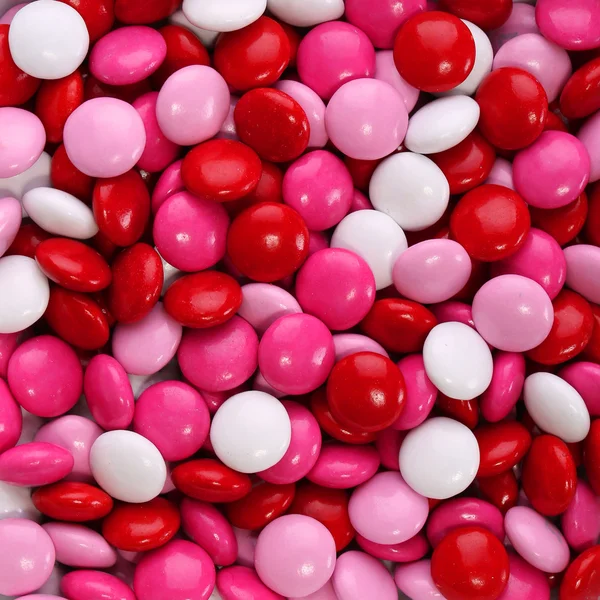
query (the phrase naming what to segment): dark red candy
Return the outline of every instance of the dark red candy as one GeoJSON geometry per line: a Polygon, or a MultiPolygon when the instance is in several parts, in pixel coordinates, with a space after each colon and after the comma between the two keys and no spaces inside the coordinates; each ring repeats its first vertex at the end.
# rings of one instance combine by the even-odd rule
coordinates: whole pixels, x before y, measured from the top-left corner
{"type": "Polygon", "coordinates": [[[78,292],[94,292],[107,288],[111,281],[112,274],[109,266],[102,256],[84,243],[75,240],[64,238],[51,238],[40,243],[36,248],[35,257],[38,264],[47,277],[64,288],[78,292]]]}
{"type": "Polygon", "coordinates": [[[96,183],[93,193],[93,210],[95,219],[100,230],[108,239],[118,246],[129,246],[140,240],[147,226],[151,209],[150,195],[144,181],[138,171],[130,170],[122,175],[106,179],[99,179],[96,183]]]}
{"type": "Polygon", "coordinates": [[[206,328],[222,324],[235,315],[242,302],[242,290],[237,281],[227,274],[215,271],[205,271],[198,273],[186,275],[175,281],[168,289],[164,297],[164,307],[167,313],[183,326],[194,328],[206,328]]]}
{"type": "Polygon", "coordinates": [[[173,483],[178,490],[188,496],[202,501],[214,503],[232,502],[241,499],[250,492],[252,485],[248,475],[236,472],[215,459],[197,459],[180,464],[174,468],[171,475],[173,483]]]}
{"type": "Polygon", "coordinates": [[[66,342],[78,348],[89,350],[96,350],[102,348],[108,341],[110,332],[108,320],[101,307],[93,298],[86,294],[71,291],[58,287],[53,287],[50,292],[49,302],[44,315],[46,321],[52,330],[66,342]]]}
{"type": "Polygon", "coordinates": [[[85,522],[100,519],[109,514],[113,507],[113,500],[107,493],[97,487],[81,482],[64,481],[40,487],[33,492],[32,499],[34,506],[43,514],[52,519],[73,522],[85,522]]]}
{"type": "Polygon", "coordinates": [[[569,566],[565,573],[559,589],[559,600],[595,600],[600,597],[600,545],[596,545],[581,553],[569,566]]]}
{"type": "Polygon", "coordinates": [[[227,519],[234,527],[250,530],[260,529],[287,511],[293,501],[296,487],[294,483],[277,485],[266,482],[260,482],[243,498],[227,504],[225,508],[227,519]]]}
{"type": "Polygon", "coordinates": [[[322,523],[330,532],[334,539],[338,553],[348,546],[353,539],[356,533],[350,521],[348,510],[349,497],[346,490],[326,488],[313,483],[308,482],[298,487],[293,501],[287,514],[299,514],[311,517],[322,523]]]}
{"type": "Polygon", "coordinates": [[[563,88],[560,98],[560,109],[562,114],[568,119],[578,119],[586,117],[600,109],[600,58],[595,58],[581,67],[573,73],[563,88]]]}
{"type": "Polygon", "coordinates": [[[567,445],[558,437],[551,435],[540,435],[534,439],[530,449],[524,461],[522,471],[522,481],[523,489],[529,501],[535,510],[546,516],[556,516],[564,512],[574,498],[577,481],[577,473],[575,463],[567,445]]]}
{"type": "Polygon", "coordinates": [[[260,180],[262,171],[262,163],[256,152],[246,145],[237,141],[225,139],[216,139],[202,143],[191,150],[183,160],[181,175],[186,188],[193,194],[221,202],[240,199],[253,191],[257,186],[260,180]]]}
{"type": "Polygon", "coordinates": [[[148,314],[158,301],[163,284],[163,269],[160,257],[152,247],[144,243],[138,243],[121,252],[115,259],[112,266],[113,281],[108,290],[108,302],[110,310],[118,322],[127,323],[138,321],[148,314]]]}
{"type": "Polygon", "coordinates": [[[282,189],[283,177],[283,173],[279,167],[273,163],[266,161],[262,161],[262,169],[259,181],[256,187],[249,194],[238,200],[230,201],[225,204],[225,208],[231,216],[236,216],[244,210],[249,207],[262,202],[280,203],[283,202],[282,189]]]}
{"type": "Polygon", "coordinates": [[[40,84],[40,80],[27,74],[17,67],[12,58],[9,47],[8,36],[9,24],[0,24],[0,107],[13,106],[18,106],[28,101],[36,92],[40,84]]]}
{"type": "Polygon", "coordinates": [[[368,160],[355,159],[350,157],[344,156],[344,162],[350,173],[355,187],[364,192],[368,191],[370,180],[374,171],[381,161],[380,159],[368,160]]]}
{"type": "Polygon", "coordinates": [[[497,507],[504,513],[517,504],[519,492],[519,488],[515,474],[511,469],[498,475],[489,477],[479,478],[476,479],[477,486],[482,497],[486,499],[497,507]]]}
{"type": "Polygon", "coordinates": [[[487,477],[501,474],[519,463],[528,451],[531,445],[531,436],[528,430],[518,422],[507,421],[483,426],[473,431],[479,445],[480,461],[477,477],[487,477]]]}
{"type": "Polygon", "coordinates": [[[472,430],[476,428],[479,422],[479,403],[477,399],[465,400],[458,400],[448,397],[439,392],[436,401],[436,406],[442,414],[452,418],[460,422],[472,430]]]}
{"type": "Polygon", "coordinates": [[[593,325],[591,337],[582,354],[585,359],[600,363],[600,306],[595,304],[590,303],[594,325],[593,325]]]}
{"type": "Polygon", "coordinates": [[[174,12],[181,4],[181,0],[115,0],[114,9],[117,20],[126,24],[147,24],[156,22],[166,18],[174,12]]]}
{"type": "Polygon", "coordinates": [[[170,540],[179,530],[181,521],[178,507],[172,502],[160,496],[144,503],[136,504],[118,503],[113,510],[104,520],[102,526],[102,534],[108,543],[120,550],[134,552],[151,550],[162,546],[170,540]]]}
{"type": "Polygon", "coordinates": [[[59,0],[62,2],[69,5],[79,12],[86,24],[91,42],[95,41],[110,31],[114,23],[114,0],[59,0]]]}
{"type": "Polygon", "coordinates": [[[36,224],[27,222],[22,224],[15,238],[5,254],[8,255],[20,255],[27,256],[31,258],[35,258],[35,252],[38,245],[43,241],[51,238],[51,235],[42,229],[36,224]]]}
{"type": "Polygon", "coordinates": [[[152,91],[149,79],[145,79],[139,82],[131,84],[118,86],[112,86],[99,81],[90,74],[88,74],[85,80],[84,91],[85,100],[101,97],[108,97],[120,99],[126,102],[131,103],[144,94],[152,91]]]}
{"type": "Polygon", "coordinates": [[[479,0],[440,0],[439,7],[449,12],[460,18],[470,22],[485,30],[489,30],[498,28],[506,22],[510,16],[513,6],[512,0],[488,0],[484,3],[479,0]]]}
{"type": "Polygon", "coordinates": [[[239,100],[234,111],[234,119],[237,133],[241,141],[253,148],[261,158],[273,162],[288,162],[300,156],[307,149],[310,132],[309,123],[306,114],[302,108],[293,98],[281,91],[270,88],[258,88],[246,92],[239,100]]]}
{"type": "Polygon", "coordinates": [[[588,210],[584,233],[587,242],[594,245],[600,245],[600,185],[596,183],[590,187],[589,202],[589,210],[588,210]]]}
{"type": "Polygon", "coordinates": [[[590,430],[584,441],[583,450],[583,461],[588,481],[596,495],[600,495],[600,420],[596,419],[591,424],[590,430]]]}
{"type": "Polygon", "coordinates": [[[61,144],[55,151],[51,163],[51,182],[53,187],[66,192],[86,202],[91,202],[92,194],[94,187],[95,179],[83,173],[76,168],[70,160],[66,152],[64,144],[61,144]]]}
{"type": "MultiPolygon", "coordinates": [[[[529,206],[532,226],[542,230],[550,235],[562,246],[573,240],[580,232],[583,228],[588,216],[588,197],[584,191],[576,200],[562,207],[551,209],[542,209],[529,206]]],[[[596,237],[600,243],[600,230],[596,237]]],[[[600,223],[600,211],[598,222],[600,223]]],[[[586,226],[586,236],[588,231],[586,226]]],[[[600,208],[600,202],[597,207],[600,208]]]]}

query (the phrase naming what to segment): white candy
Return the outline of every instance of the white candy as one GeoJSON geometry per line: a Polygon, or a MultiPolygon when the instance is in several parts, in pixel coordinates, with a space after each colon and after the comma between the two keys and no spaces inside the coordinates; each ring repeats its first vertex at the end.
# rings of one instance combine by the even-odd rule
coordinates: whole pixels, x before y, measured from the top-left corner
{"type": "Polygon", "coordinates": [[[243,473],[256,473],[271,467],[281,460],[289,446],[291,438],[291,424],[287,412],[279,400],[269,394],[258,391],[247,391],[232,396],[219,407],[213,419],[210,432],[210,439],[217,457],[229,467],[243,473]]]}
{"type": "Polygon", "coordinates": [[[30,75],[38,78],[52,80],[66,77],[75,71],[85,59],[89,46],[89,34],[84,20],[76,10],[67,4],[53,0],[38,0],[25,6],[16,13],[9,29],[9,46],[12,57],[17,66],[30,75]]]}
{"type": "Polygon", "coordinates": [[[39,187],[25,193],[22,200],[25,209],[33,221],[46,231],[54,234],[77,239],[88,239],[94,236],[98,230],[92,211],[87,205],[72,195],[60,190],[47,187],[39,187]]]}
{"type": "Polygon", "coordinates": [[[406,237],[402,229],[391,217],[384,213],[376,210],[360,210],[346,216],[337,226],[333,234],[330,246],[334,248],[342,248],[350,250],[363,258],[370,267],[375,279],[376,289],[382,289],[392,285],[392,269],[397,258],[407,247],[406,237]]]}
{"type": "Polygon", "coordinates": [[[219,32],[210,31],[193,25],[187,18],[181,9],[178,10],[169,17],[169,21],[171,24],[178,25],[187,29],[196,35],[205,47],[209,48],[213,47],[219,34],[219,32]]]}
{"type": "Polygon", "coordinates": [[[410,117],[404,144],[410,151],[422,154],[430,154],[444,151],[454,147],[466,138],[475,128],[479,119],[480,111],[478,103],[468,96],[460,95],[437,99],[425,105],[410,117]]]}
{"type": "Polygon", "coordinates": [[[339,19],[344,13],[345,8],[343,0],[267,0],[268,10],[281,20],[291,25],[302,27],[310,27],[328,21],[339,19]]]}
{"type": "Polygon", "coordinates": [[[35,260],[25,256],[16,255],[0,257],[0,333],[13,333],[22,331],[40,319],[46,310],[49,300],[49,287],[48,280],[39,268],[35,260]]]}
{"type": "Polygon", "coordinates": [[[31,490],[26,487],[16,486],[0,481],[0,520],[7,518],[20,518],[37,521],[41,521],[42,515],[35,507],[31,499],[31,490]]]}
{"type": "Polygon", "coordinates": [[[442,417],[437,417],[428,420],[408,433],[401,446],[399,455],[400,471],[407,484],[416,492],[429,498],[438,499],[450,498],[463,492],[473,481],[479,468],[480,455],[477,441],[471,430],[461,423],[453,419],[442,417]]]}
{"type": "Polygon", "coordinates": [[[267,0],[184,0],[182,8],[187,19],[194,25],[203,29],[216,32],[228,32],[241,29],[257,20],[265,12],[267,0]]]}
{"type": "Polygon", "coordinates": [[[423,358],[427,375],[438,389],[448,397],[459,400],[470,400],[482,394],[488,387],[491,381],[493,372],[493,362],[491,353],[487,344],[477,332],[467,325],[457,322],[440,323],[432,329],[426,338],[423,350],[423,358]]]}
{"type": "Polygon", "coordinates": [[[410,152],[402,152],[391,156],[383,160],[374,171],[369,187],[370,199],[375,209],[387,214],[405,231],[417,231],[422,230],[436,223],[443,215],[448,205],[450,192],[448,181],[437,165],[427,157],[410,152]]]}
{"type": "MultiPolygon", "coordinates": [[[[0,178],[0,197],[12,196],[20,201],[25,192],[38,187],[51,187],[51,156],[47,153],[43,151],[37,161],[27,170],[15,176],[8,178],[0,178]]],[[[28,216],[23,208],[23,216],[28,216]]]]}
{"type": "Polygon", "coordinates": [[[551,373],[537,372],[526,378],[523,392],[525,405],[529,414],[538,427],[543,431],[554,435],[569,443],[575,443],[583,440],[588,434],[590,427],[590,416],[587,408],[581,396],[574,387],[559,377],[551,373]]]}
{"type": "Polygon", "coordinates": [[[159,495],[166,481],[167,471],[165,462],[159,451],[153,443],[135,432],[122,430],[115,430],[104,433],[97,438],[90,451],[90,466],[94,479],[109,495],[116,499],[132,503],[141,503],[149,501],[159,495]]]}

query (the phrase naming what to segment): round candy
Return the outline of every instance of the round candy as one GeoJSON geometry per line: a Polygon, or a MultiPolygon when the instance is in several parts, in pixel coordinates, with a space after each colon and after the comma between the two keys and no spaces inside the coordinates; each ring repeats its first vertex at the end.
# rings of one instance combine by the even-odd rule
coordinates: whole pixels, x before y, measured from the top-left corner
{"type": "Polygon", "coordinates": [[[431,577],[431,561],[426,559],[406,564],[400,564],[396,566],[394,573],[394,579],[398,589],[409,597],[426,599],[439,597],[440,593],[433,581],[431,577]]]}
{"type": "Polygon", "coordinates": [[[217,585],[211,599],[217,599],[229,597],[233,598],[237,595],[239,590],[243,590],[243,593],[251,594],[255,597],[259,597],[265,600],[279,600],[283,597],[268,588],[260,579],[253,568],[254,564],[250,566],[233,566],[220,570],[217,575],[217,585]]]}
{"type": "Polygon", "coordinates": [[[117,430],[102,434],[94,443],[90,451],[90,466],[94,477],[100,486],[114,498],[127,502],[147,502],[160,494],[166,479],[166,466],[163,458],[154,444],[140,435],[131,431],[117,430]]]}
{"type": "Polygon", "coordinates": [[[531,436],[525,426],[517,422],[504,422],[491,425],[485,425],[476,429],[474,433],[478,443],[480,455],[480,464],[477,477],[487,477],[501,474],[517,465],[528,452],[531,445],[531,436]]]}
{"type": "Polygon", "coordinates": [[[600,266],[600,253],[597,252],[598,248],[593,245],[582,244],[565,249],[564,254],[567,265],[567,278],[566,282],[569,287],[583,296],[589,301],[597,304],[600,303],[600,291],[594,285],[595,274],[600,266]]]}
{"type": "Polygon", "coordinates": [[[111,497],[100,489],[85,483],[65,481],[41,487],[36,490],[32,496],[32,500],[37,509],[43,514],[53,519],[64,521],[77,522],[91,521],[105,517],[113,509],[113,501],[111,497]]]}
{"type": "MultiPolygon", "coordinates": [[[[0,150],[0,178],[10,178],[20,175],[32,167],[41,156],[46,139],[44,128],[42,123],[36,115],[23,109],[11,107],[0,107],[0,142],[2,146],[0,150]]],[[[14,195],[9,190],[8,194],[14,195]]]]}
{"type": "Polygon", "coordinates": [[[360,600],[371,596],[380,600],[397,600],[398,592],[391,575],[384,565],[378,560],[363,552],[351,551],[343,554],[338,558],[332,580],[335,596],[338,600],[360,600]]]}
{"type": "Polygon", "coordinates": [[[230,4],[223,4],[217,0],[184,0],[183,9],[185,15],[193,25],[210,31],[221,32],[227,32],[242,29],[257,20],[262,15],[266,8],[266,0],[243,0],[230,4]]]}
{"type": "Polygon", "coordinates": [[[343,0],[267,0],[268,10],[281,20],[294,26],[301,27],[311,27],[320,23],[337,19],[341,17],[344,13],[344,4],[343,0]]]}
{"type": "Polygon", "coordinates": [[[419,90],[408,84],[399,74],[394,63],[393,54],[394,53],[390,50],[376,52],[376,65],[374,78],[387,83],[391,85],[402,97],[408,112],[410,113],[416,105],[420,94],[419,90]]]}
{"type": "Polygon", "coordinates": [[[600,46],[600,7],[592,0],[578,0],[571,8],[572,19],[565,19],[561,2],[556,0],[541,0],[536,7],[536,19],[542,35],[560,46],[569,50],[583,50],[594,49],[600,46]]]}
{"type": "Polygon", "coordinates": [[[569,566],[563,578],[560,588],[560,598],[566,600],[584,600],[591,595],[592,597],[600,593],[600,581],[598,577],[598,568],[600,564],[600,550],[598,545],[597,545],[581,553],[569,566]]]}
{"type": "Polygon", "coordinates": [[[480,398],[480,405],[482,416],[489,422],[498,422],[505,418],[515,406],[521,395],[525,379],[525,360],[521,354],[513,353],[497,352],[493,358],[493,375],[490,385],[480,398]]]}
{"type": "Polygon", "coordinates": [[[0,456],[0,480],[13,484],[23,486],[38,486],[53,483],[69,475],[73,468],[73,457],[64,449],[54,444],[39,442],[22,443],[7,450],[0,456]]]}
{"type": "Polygon", "coordinates": [[[478,443],[472,432],[464,425],[455,420],[444,417],[434,417],[409,432],[402,444],[399,455],[400,469],[403,478],[414,491],[428,498],[445,499],[459,494],[471,484],[477,474],[480,458],[478,443]]]}
{"type": "Polygon", "coordinates": [[[580,362],[574,362],[561,369],[557,374],[575,388],[581,395],[589,411],[591,416],[599,416],[600,409],[596,392],[600,374],[600,365],[593,362],[582,361],[580,362]]]}
{"type": "Polygon", "coordinates": [[[276,592],[289,597],[304,597],[317,591],[327,583],[333,574],[336,561],[335,541],[326,527],[313,518],[302,515],[287,515],[279,518],[268,525],[258,536],[255,558],[255,567],[260,578],[268,587],[276,592]]]}
{"type": "Polygon", "coordinates": [[[485,7],[480,6],[477,1],[469,0],[442,0],[440,3],[442,8],[463,19],[466,19],[475,23],[484,30],[495,29],[503,25],[507,20],[511,13],[512,3],[508,0],[494,0],[485,7]]]}
{"type": "Polygon", "coordinates": [[[11,54],[17,66],[29,75],[43,79],[58,79],[68,76],[80,66],[87,54],[90,40],[85,21],[77,11],[66,3],[49,0],[43,0],[35,4],[25,6],[13,18],[9,32],[9,42],[11,54]]]}
{"type": "Polygon", "coordinates": [[[356,159],[369,160],[380,159],[392,153],[399,147],[407,133],[408,115],[403,97],[389,84],[381,80],[364,78],[346,83],[337,90],[328,102],[325,117],[327,132],[332,143],[347,156],[356,159]]]}
{"type": "Polygon", "coordinates": [[[129,171],[138,161],[142,155],[147,140],[143,121],[135,108],[123,101],[115,98],[94,98],[85,102],[74,111],[67,120],[64,129],[64,144],[69,159],[78,170],[92,177],[115,177],[129,171]]]}
{"type": "MultiPolygon", "coordinates": [[[[78,570],[65,574],[61,581],[61,591],[73,600],[99,600],[104,597],[122,600],[135,600],[133,593],[130,587],[115,576],[101,571],[85,570],[78,570]]],[[[44,600],[39,598],[36,600],[44,600]]]]}
{"type": "Polygon", "coordinates": [[[280,401],[266,393],[257,391],[250,391],[236,394],[225,401],[216,413],[211,424],[210,439],[216,455],[228,466],[242,473],[256,473],[272,467],[282,459],[289,447],[291,439],[291,425],[289,416],[280,401]]]}
{"type": "Polygon", "coordinates": [[[586,117],[597,111],[600,107],[598,100],[593,90],[597,88],[600,83],[600,60],[597,58],[588,62],[576,71],[571,76],[564,86],[560,98],[560,109],[562,114],[569,119],[574,119],[586,117]]]}

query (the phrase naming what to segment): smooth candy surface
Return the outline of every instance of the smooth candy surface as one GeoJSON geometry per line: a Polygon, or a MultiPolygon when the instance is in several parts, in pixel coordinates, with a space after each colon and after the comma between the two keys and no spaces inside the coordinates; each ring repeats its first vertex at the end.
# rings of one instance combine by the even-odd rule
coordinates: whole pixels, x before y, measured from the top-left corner
{"type": "Polygon", "coordinates": [[[7,107],[0,107],[0,126],[2,147],[0,151],[0,178],[11,178],[19,175],[31,168],[41,156],[46,139],[46,135],[41,121],[34,114],[19,108],[7,107]]]}
{"type": "Polygon", "coordinates": [[[221,32],[235,31],[247,26],[258,19],[265,11],[267,0],[238,0],[224,5],[217,0],[200,1],[196,0],[184,0],[183,11],[185,15],[193,25],[210,31],[221,32]]]}
{"type": "Polygon", "coordinates": [[[297,27],[310,27],[326,21],[331,21],[340,18],[344,13],[344,4],[343,0],[267,0],[268,9],[276,16],[283,21],[297,27]]]}
{"type": "Polygon", "coordinates": [[[0,480],[13,484],[23,486],[39,486],[56,482],[68,475],[72,471],[74,462],[72,457],[68,451],[56,445],[42,442],[30,442],[8,449],[0,457],[0,480]]]}
{"type": "Polygon", "coordinates": [[[595,245],[581,244],[563,250],[567,265],[567,277],[566,282],[567,286],[580,294],[589,301],[598,304],[600,301],[600,289],[595,286],[596,278],[595,274],[600,267],[600,253],[595,245]]]}
{"type": "Polygon", "coordinates": [[[61,591],[73,600],[99,600],[103,598],[110,598],[110,600],[136,600],[130,587],[116,577],[101,571],[81,570],[71,572],[64,575],[61,581],[61,591]]]}
{"type": "Polygon", "coordinates": [[[399,595],[391,575],[381,562],[365,553],[356,551],[349,551],[339,557],[332,579],[333,587],[338,600],[359,600],[372,594],[380,600],[396,600],[399,595]]]}

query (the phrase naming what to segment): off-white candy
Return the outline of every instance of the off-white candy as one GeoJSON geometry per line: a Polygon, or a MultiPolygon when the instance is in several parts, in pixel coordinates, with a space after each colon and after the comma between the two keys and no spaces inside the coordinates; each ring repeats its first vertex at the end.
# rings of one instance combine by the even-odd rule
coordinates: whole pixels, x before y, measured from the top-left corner
{"type": "Polygon", "coordinates": [[[416,492],[429,498],[444,499],[458,495],[470,485],[476,476],[479,467],[480,455],[477,441],[471,430],[461,423],[453,419],[442,417],[437,417],[428,420],[408,433],[401,446],[399,456],[400,471],[407,484],[416,492]]]}
{"type": "Polygon", "coordinates": [[[18,518],[36,521],[41,521],[42,515],[35,507],[31,499],[31,490],[26,487],[16,486],[0,481],[0,520],[7,518],[18,518]]]}
{"type": "MultiPolygon", "coordinates": [[[[47,153],[43,151],[37,161],[27,170],[15,176],[8,178],[0,178],[0,197],[10,196],[21,200],[25,192],[38,187],[51,187],[51,156],[47,153]]],[[[22,212],[24,216],[28,216],[23,207],[22,212]]]]}
{"type": "Polygon", "coordinates": [[[345,8],[343,0],[267,0],[267,5],[270,12],[281,20],[291,25],[302,27],[310,27],[324,22],[338,19],[343,16],[345,8]]]}
{"type": "Polygon", "coordinates": [[[216,455],[224,464],[237,471],[244,473],[256,473],[272,467],[281,460],[289,446],[291,438],[291,423],[287,412],[279,400],[271,395],[260,391],[247,391],[232,396],[221,405],[214,416],[210,432],[210,439],[216,455]]]}
{"type": "Polygon", "coordinates": [[[413,152],[424,154],[438,153],[452,148],[464,140],[475,128],[479,119],[480,111],[478,103],[469,96],[460,95],[436,99],[422,107],[409,119],[408,128],[404,142],[405,146],[413,152]]]}
{"type": "Polygon", "coordinates": [[[194,25],[203,29],[216,32],[228,32],[241,29],[257,20],[265,12],[267,0],[184,0],[182,8],[187,19],[194,25]]]}
{"type": "Polygon", "coordinates": [[[115,430],[104,433],[97,438],[90,451],[90,467],[94,478],[100,487],[114,498],[125,502],[136,503],[143,503],[151,500],[160,494],[166,481],[167,471],[165,462],[159,451],[153,443],[135,432],[122,430],[115,430]]]}
{"type": "Polygon", "coordinates": [[[374,171],[369,187],[370,199],[375,209],[387,214],[405,231],[417,231],[422,230],[436,223],[443,215],[448,205],[450,192],[448,181],[437,165],[427,157],[410,152],[402,152],[391,156],[383,160],[374,171]]]}
{"type": "Polygon", "coordinates": [[[37,265],[36,261],[26,256],[15,255],[0,257],[0,333],[13,333],[22,331],[36,322],[43,316],[49,301],[49,287],[48,280],[37,265]]]}
{"type": "Polygon", "coordinates": [[[407,249],[407,239],[402,229],[388,214],[375,210],[360,210],[347,215],[337,226],[333,234],[330,246],[334,248],[343,248],[351,251],[363,258],[370,267],[375,279],[376,289],[382,289],[392,285],[392,270],[395,262],[399,255],[407,249]]]}
{"type": "Polygon", "coordinates": [[[64,191],[47,187],[39,187],[25,193],[22,200],[24,208],[33,221],[46,231],[54,234],[77,239],[88,239],[92,237],[99,231],[91,209],[80,200],[64,191]]]}
{"type": "Polygon", "coordinates": [[[26,73],[34,77],[51,80],[63,78],[74,72],[84,62],[89,46],[89,34],[84,20],[76,10],[67,4],[53,0],[37,0],[26,5],[15,14],[9,29],[9,46],[12,58],[18,67],[26,73]]]}
{"type": "Polygon", "coordinates": [[[590,416],[587,408],[581,396],[574,387],[559,377],[551,373],[537,372],[526,378],[523,392],[525,405],[529,414],[538,427],[544,432],[555,435],[568,443],[575,443],[583,440],[588,434],[590,427],[590,416]]]}
{"type": "Polygon", "coordinates": [[[189,21],[181,9],[178,10],[169,17],[169,21],[171,24],[178,25],[187,29],[196,35],[205,47],[209,48],[213,47],[220,32],[206,30],[196,26],[189,21]]]}
{"type": "Polygon", "coordinates": [[[457,322],[440,323],[432,329],[426,338],[423,350],[423,358],[426,372],[431,381],[442,393],[451,398],[459,400],[470,400],[480,395],[487,389],[491,382],[493,371],[493,362],[491,353],[487,344],[477,332],[467,325],[457,322]]]}

